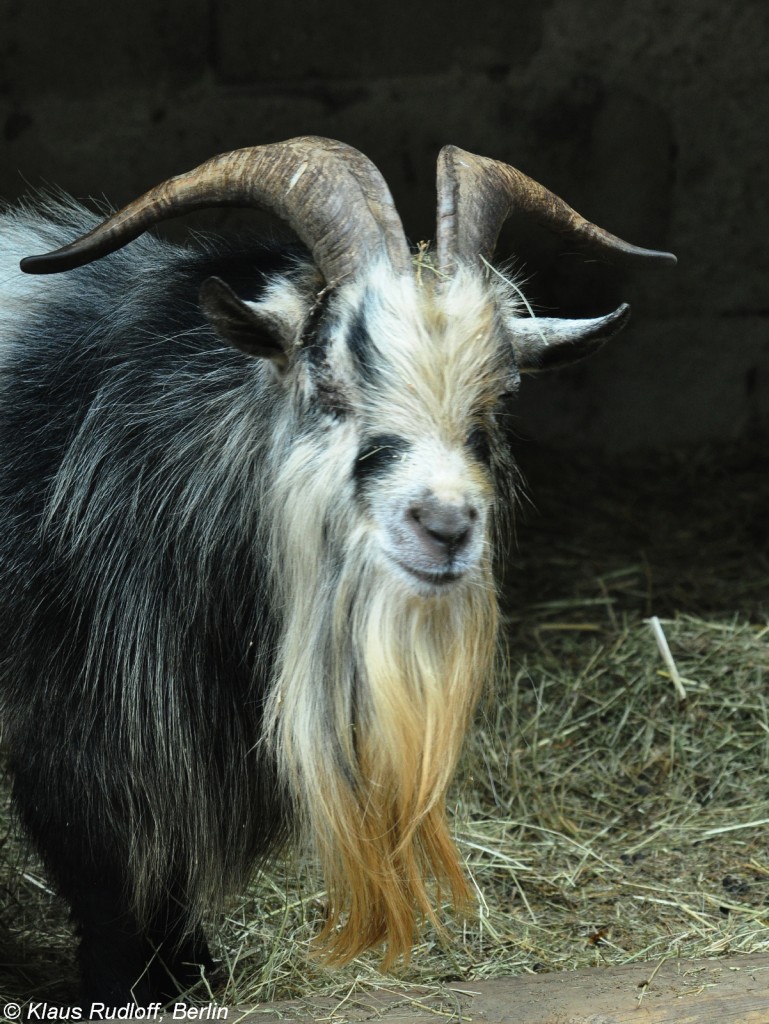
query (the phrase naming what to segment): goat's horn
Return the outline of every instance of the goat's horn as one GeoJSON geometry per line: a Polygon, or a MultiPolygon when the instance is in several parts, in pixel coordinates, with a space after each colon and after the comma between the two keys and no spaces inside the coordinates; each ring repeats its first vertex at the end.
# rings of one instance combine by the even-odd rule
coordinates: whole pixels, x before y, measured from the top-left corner
{"type": "Polygon", "coordinates": [[[437,173],[438,200],[436,242],[438,267],[451,274],[457,262],[474,262],[480,257],[491,260],[501,227],[514,210],[523,210],[588,250],[614,260],[642,260],[674,265],[676,257],[670,253],[642,248],[630,244],[589,222],[553,193],[518,170],[502,162],[468,153],[454,146],[446,146],[440,151],[437,173]]]}
{"type": "Polygon", "coordinates": [[[72,243],[49,254],[27,257],[20,264],[26,273],[47,274],[76,268],[121,248],[158,222],[201,208],[223,206],[257,207],[269,211],[288,223],[310,251],[328,286],[357,273],[374,259],[384,256],[398,273],[409,272],[410,254],[401,223],[386,183],[377,168],[361,152],[333,140],[316,137],[299,137],[285,142],[233,151],[214,157],[193,170],[163,182],[104,221],[101,225],[72,243]]]}

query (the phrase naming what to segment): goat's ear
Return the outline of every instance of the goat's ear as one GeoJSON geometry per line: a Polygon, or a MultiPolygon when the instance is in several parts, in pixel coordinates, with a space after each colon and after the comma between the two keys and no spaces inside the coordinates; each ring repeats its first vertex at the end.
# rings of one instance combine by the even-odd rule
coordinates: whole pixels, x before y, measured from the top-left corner
{"type": "Polygon", "coordinates": [[[203,282],[199,294],[200,309],[223,342],[249,355],[271,360],[279,370],[285,370],[288,364],[288,355],[276,320],[238,297],[229,285],[217,277],[210,277],[203,282]]]}
{"type": "Polygon", "coordinates": [[[542,372],[577,361],[595,352],[610,338],[623,328],[630,318],[630,305],[623,304],[606,316],[590,319],[542,318],[537,317],[516,319],[508,323],[517,364],[521,373],[531,373],[542,372]]]}

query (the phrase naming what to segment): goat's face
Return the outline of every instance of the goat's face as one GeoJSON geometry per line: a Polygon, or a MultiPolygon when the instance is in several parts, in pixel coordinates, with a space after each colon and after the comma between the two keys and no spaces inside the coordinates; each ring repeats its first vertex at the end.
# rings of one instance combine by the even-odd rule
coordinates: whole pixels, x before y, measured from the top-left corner
{"type": "MultiPolygon", "coordinates": [[[[510,474],[498,472],[507,463],[499,420],[505,397],[517,388],[519,378],[507,323],[517,315],[510,287],[488,283],[478,273],[462,272],[443,286],[427,267],[418,277],[397,275],[383,265],[357,281],[338,287],[315,319],[294,285],[278,284],[260,304],[247,304],[257,331],[269,330],[274,346],[250,344],[248,350],[271,359],[301,431],[324,443],[326,456],[315,463],[325,479],[315,485],[333,488],[346,502],[346,521],[341,525],[346,542],[353,533],[382,571],[410,590],[426,596],[449,591],[458,584],[488,585],[490,523],[496,501],[506,505],[510,496],[495,496],[510,474]]],[[[232,343],[234,334],[214,312],[212,291],[204,305],[215,327],[232,343]]],[[[241,331],[236,343],[246,349],[241,331]]]]}
{"type": "Polygon", "coordinates": [[[488,526],[494,500],[494,461],[501,451],[496,414],[500,397],[512,387],[514,363],[511,348],[500,327],[497,307],[484,284],[471,275],[442,292],[431,279],[423,283],[381,272],[343,295],[335,324],[331,321],[330,363],[348,376],[354,437],[348,465],[362,517],[381,564],[409,587],[421,593],[440,592],[460,582],[480,583],[479,573],[488,561],[488,526]]]}

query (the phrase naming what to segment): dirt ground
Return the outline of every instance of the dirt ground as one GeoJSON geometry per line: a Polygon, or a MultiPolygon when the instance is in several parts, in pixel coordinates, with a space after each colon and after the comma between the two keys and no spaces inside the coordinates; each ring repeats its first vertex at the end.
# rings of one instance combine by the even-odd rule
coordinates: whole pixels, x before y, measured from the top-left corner
{"type": "Polygon", "coordinates": [[[473,984],[447,986],[439,993],[416,989],[399,992],[373,992],[362,998],[328,1000],[311,1004],[291,1003],[262,1008],[241,1019],[252,1024],[323,1021],[329,1024],[348,1024],[373,1020],[396,1024],[412,1022],[489,1022],[495,1024],[766,1024],[769,1019],[769,955],[717,960],[671,960],[609,968],[589,968],[567,973],[499,979],[473,984]]]}

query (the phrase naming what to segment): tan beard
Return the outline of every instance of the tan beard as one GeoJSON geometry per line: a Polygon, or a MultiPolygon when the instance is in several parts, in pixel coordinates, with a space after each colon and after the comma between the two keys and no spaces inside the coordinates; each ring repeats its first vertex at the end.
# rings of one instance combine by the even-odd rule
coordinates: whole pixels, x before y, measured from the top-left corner
{"type": "Polygon", "coordinates": [[[305,595],[294,604],[295,615],[282,650],[280,676],[268,708],[268,725],[282,772],[304,817],[302,823],[321,863],[328,899],[326,921],[316,943],[326,961],[344,964],[370,947],[384,943],[383,967],[409,955],[419,922],[428,919],[441,929],[437,908],[446,896],[457,910],[468,904],[469,890],[446,817],[446,795],[477,698],[490,672],[496,644],[497,604],[489,565],[446,592],[423,597],[361,553],[365,573],[338,579],[331,614],[321,626],[305,595]]]}

